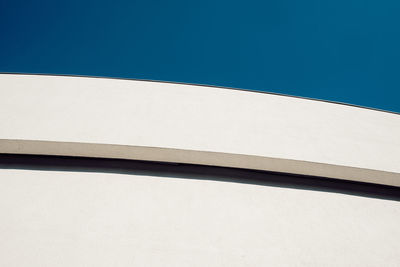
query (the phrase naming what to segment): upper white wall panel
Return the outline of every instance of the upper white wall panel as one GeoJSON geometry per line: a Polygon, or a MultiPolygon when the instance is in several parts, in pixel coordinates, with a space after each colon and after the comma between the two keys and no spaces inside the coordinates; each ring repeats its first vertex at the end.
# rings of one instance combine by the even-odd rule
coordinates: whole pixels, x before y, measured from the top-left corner
{"type": "Polygon", "coordinates": [[[236,167],[314,175],[400,186],[400,115],[337,104],[285,96],[211,87],[166,83],[98,78],[2,74],[0,78],[0,153],[19,153],[106,157],[168,161],[236,167]]]}

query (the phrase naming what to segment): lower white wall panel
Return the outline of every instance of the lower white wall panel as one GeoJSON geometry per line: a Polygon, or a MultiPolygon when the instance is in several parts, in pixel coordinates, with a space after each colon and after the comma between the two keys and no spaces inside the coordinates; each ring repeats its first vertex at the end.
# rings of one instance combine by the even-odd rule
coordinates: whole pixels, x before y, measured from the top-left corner
{"type": "Polygon", "coordinates": [[[96,172],[16,169],[0,169],[0,266],[207,266],[400,266],[400,202],[345,194],[212,180],[190,179],[190,175],[178,178],[167,175],[153,174],[143,175],[96,172]]]}

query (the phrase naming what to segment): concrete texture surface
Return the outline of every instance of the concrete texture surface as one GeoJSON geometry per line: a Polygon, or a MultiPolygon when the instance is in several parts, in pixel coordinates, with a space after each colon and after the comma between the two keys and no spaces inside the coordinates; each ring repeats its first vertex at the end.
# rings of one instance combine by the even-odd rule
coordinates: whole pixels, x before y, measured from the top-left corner
{"type": "MultiPolygon", "coordinates": [[[[131,160],[110,170],[102,169],[69,168],[49,162],[34,168],[10,163],[21,155],[0,163],[0,266],[260,266],[400,266],[400,203],[396,197],[381,197],[389,187],[392,193],[400,188],[381,186],[381,195],[377,196],[370,192],[357,194],[344,190],[330,190],[251,182],[252,174],[261,172],[230,169],[225,174],[241,172],[241,181],[199,171],[178,173],[151,169],[140,172],[132,167],[128,172],[121,167],[133,165],[131,160]]],[[[151,82],[93,78],[26,75],[0,75],[0,153],[55,155],[129,159],[244,168],[310,175],[395,186],[400,186],[400,115],[336,104],[290,97],[210,87],[151,82]]]]}
{"type": "Polygon", "coordinates": [[[16,153],[108,157],[167,161],[236,167],[311,175],[400,186],[400,115],[319,101],[252,92],[178,84],[95,78],[2,74],[0,78],[0,153],[16,153]]]}
{"type": "Polygon", "coordinates": [[[170,176],[106,173],[52,170],[0,169],[0,266],[221,266],[399,266],[400,260],[400,227],[400,202],[334,193],[209,180],[199,180],[189,176],[176,178],[170,176]]]}

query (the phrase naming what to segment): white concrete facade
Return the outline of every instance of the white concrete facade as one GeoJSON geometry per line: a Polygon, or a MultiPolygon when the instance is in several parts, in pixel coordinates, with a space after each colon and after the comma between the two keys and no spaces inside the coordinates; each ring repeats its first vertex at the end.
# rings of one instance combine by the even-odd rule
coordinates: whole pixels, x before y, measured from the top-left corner
{"type": "Polygon", "coordinates": [[[321,266],[398,266],[400,262],[400,202],[334,193],[303,190],[238,183],[152,176],[130,175],[107,173],[24,170],[0,170],[0,215],[0,266],[7,266],[321,266]]]}
{"type": "MultiPolygon", "coordinates": [[[[6,168],[0,168],[0,266],[126,266],[134,264],[141,266],[387,266],[400,266],[400,205],[400,201],[339,193],[251,184],[222,181],[215,179],[194,179],[189,173],[178,177],[156,174],[118,173],[6,168]]],[[[400,115],[355,107],[291,97],[211,87],[114,79],[0,74],[0,153],[97,157],[183,163],[250,169],[316,176],[400,187],[400,115]]]]}
{"type": "Polygon", "coordinates": [[[109,79],[26,75],[0,75],[0,151],[11,153],[49,154],[122,158],[202,164],[265,170],[327,177],[400,186],[400,115],[317,101],[253,92],[177,84],[109,79]]]}

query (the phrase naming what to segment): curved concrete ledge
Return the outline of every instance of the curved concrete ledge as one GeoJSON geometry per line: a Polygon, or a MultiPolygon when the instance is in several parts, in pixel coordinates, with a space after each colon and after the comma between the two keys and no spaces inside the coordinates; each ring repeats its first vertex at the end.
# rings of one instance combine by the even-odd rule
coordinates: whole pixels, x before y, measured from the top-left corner
{"type": "Polygon", "coordinates": [[[0,153],[55,155],[131,159],[196,164],[253,169],[324,177],[396,186],[400,186],[400,115],[335,104],[283,96],[189,85],[93,78],[22,75],[0,75],[0,153]]]}
{"type": "Polygon", "coordinates": [[[225,153],[175,149],[168,148],[150,147],[130,146],[106,144],[76,143],[24,140],[3,140],[0,140],[0,148],[3,153],[40,155],[74,156],[85,157],[108,158],[152,161],[175,163],[179,163],[194,164],[248,169],[314,176],[380,184],[394,186],[400,186],[399,174],[389,172],[335,165],[286,159],[273,158],[257,156],[225,153]]]}

